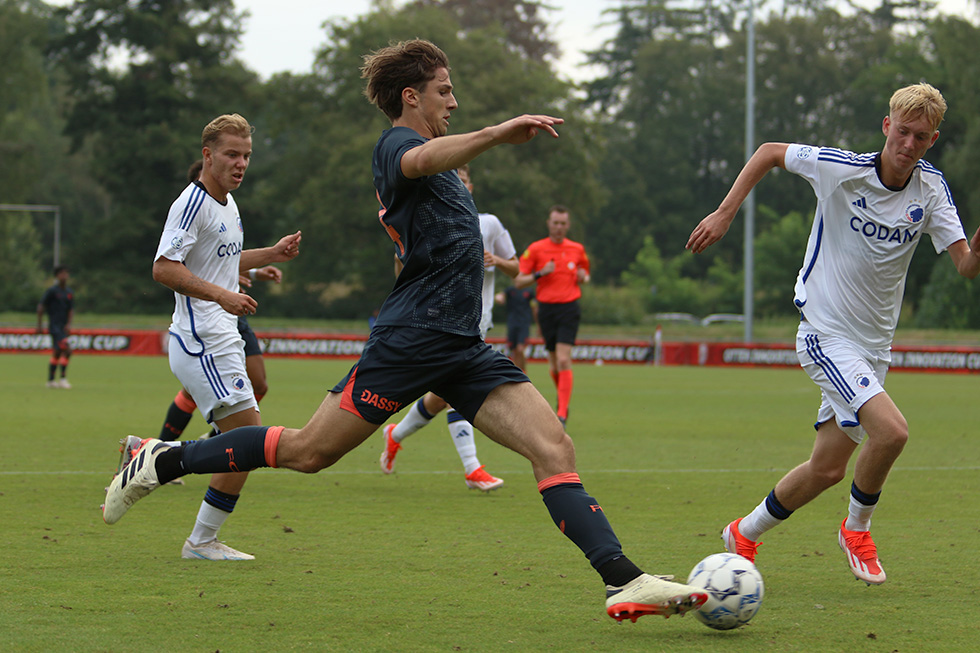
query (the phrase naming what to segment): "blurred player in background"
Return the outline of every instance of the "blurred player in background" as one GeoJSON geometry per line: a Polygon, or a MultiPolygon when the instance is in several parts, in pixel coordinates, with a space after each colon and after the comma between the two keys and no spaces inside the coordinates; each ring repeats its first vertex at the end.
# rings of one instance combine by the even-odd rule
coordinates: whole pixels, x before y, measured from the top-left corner
{"type": "MultiPolygon", "coordinates": [[[[482,295],[482,315],[480,325],[481,336],[485,338],[487,331],[493,326],[492,315],[495,280],[495,270],[499,269],[512,278],[517,275],[519,264],[510,234],[495,214],[479,213],[480,228],[484,251],[484,273],[482,295]]],[[[384,442],[380,462],[381,469],[386,474],[393,473],[395,457],[404,439],[429,423],[437,414],[449,405],[433,392],[428,392],[411,407],[399,423],[386,426],[383,430],[384,442]]],[[[474,427],[457,411],[451,408],[447,413],[448,428],[464,468],[465,482],[468,488],[489,492],[503,485],[503,480],[488,473],[477,458],[474,427]]],[[[466,189],[472,194],[474,187],[471,180],[469,165],[458,168],[457,172],[466,189]]],[[[400,262],[396,255],[396,272],[400,274],[401,268],[400,262]]]]}
{"type": "Polygon", "coordinates": [[[506,306],[507,342],[511,358],[518,367],[525,371],[527,367],[526,348],[531,326],[537,322],[537,308],[534,289],[530,287],[522,288],[513,285],[495,295],[496,304],[506,306]]]}
{"type": "Polygon", "coordinates": [[[838,542],[855,577],[873,585],[887,580],[869,529],[885,480],[908,440],[908,422],[883,388],[910,262],[923,233],[928,234],[937,253],[947,250],[960,275],[973,279],[980,273],[980,230],[969,243],[942,173],[921,158],[937,139],[947,104],[938,90],[927,84],[916,84],[895,91],[881,127],[886,140],[882,151],[860,154],[833,148],[781,143],[764,143],[750,158],[717,210],[702,220],[690,237],[686,247],[698,254],[725,235],[747,193],[774,167],[783,168],[808,180],[817,196],[817,209],[794,295],[801,319],[797,336],[797,353],[803,368],[822,392],[815,426],[816,438],[810,458],[784,476],[752,512],[726,526],[722,534],[727,550],[754,561],[761,536],[846,476],[849,459],[867,435],[855,464],[847,515],[839,529],[838,542]]]}
{"type": "Polygon", "coordinates": [[[71,389],[71,386],[67,378],[67,368],[72,352],[69,341],[70,329],[74,307],[74,293],[68,286],[70,272],[67,266],[59,265],[54,270],[55,284],[46,290],[37,306],[37,333],[43,333],[42,321],[45,312],[48,316],[53,351],[49,362],[47,388],[71,389]],[[56,374],[60,369],[60,374],[56,380],[56,374]]]}
{"type": "Polygon", "coordinates": [[[555,205],[550,209],[547,224],[549,236],[531,244],[520,258],[520,274],[515,280],[515,286],[523,288],[537,282],[538,324],[548,352],[550,373],[557,390],[557,414],[562,425],[566,425],[573,386],[572,354],[581,318],[581,309],[578,301],[581,296],[581,285],[590,281],[590,264],[584,246],[566,237],[570,224],[570,212],[565,206],[555,205]]]}
{"type": "MultiPolygon", "coordinates": [[[[261,423],[255,394],[248,377],[242,339],[237,328],[237,317],[255,313],[257,301],[240,291],[239,276],[248,270],[296,257],[302,235],[298,232],[284,237],[273,247],[243,250],[243,224],[231,192],[240,186],[252,155],[252,127],[240,114],[218,116],[206,126],[202,134],[203,167],[199,179],[189,184],[171,206],[153,265],[153,278],[174,291],[176,305],[170,330],[171,342],[169,349],[170,367],[208,422],[222,431],[261,423]]],[[[255,557],[236,550],[217,540],[218,531],[237,504],[247,473],[214,474],[200,508],[194,528],[182,547],[182,558],[216,560],[249,560],[255,557]]],[[[116,477],[125,477],[131,469],[126,465],[116,477]]]]}
{"type": "MultiPolygon", "coordinates": [[[[541,131],[555,138],[561,119],[543,115],[525,115],[469,133],[447,136],[451,113],[457,108],[446,55],[429,41],[415,40],[393,44],[365,57],[362,75],[368,80],[366,94],[390,119],[393,127],[383,132],[375,147],[372,164],[381,224],[395,245],[404,267],[385,303],[357,364],[329,393],[304,428],[247,426],[174,448],[159,440],[147,440],[140,452],[108,488],[103,514],[106,524],[116,523],[134,503],[167,481],[185,475],[272,466],[313,473],[330,466],[370,437],[390,416],[432,389],[491,439],[528,458],[544,502],[555,524],[586,556],[606,584],[606,613],[619,620],[650,614],[671,615],[694,610],[708,600],[705,591],[643,573],[624,553],[599,504],[587,494],[575,469],[574,445],[544,399],[515,364],[489,346],[480,335],[481,292],[485,259],[476,206],[455,170],[494,146],[527,143],[541,131]]],[[[424,507],[415,517],[424,523],[424,507]]]]}

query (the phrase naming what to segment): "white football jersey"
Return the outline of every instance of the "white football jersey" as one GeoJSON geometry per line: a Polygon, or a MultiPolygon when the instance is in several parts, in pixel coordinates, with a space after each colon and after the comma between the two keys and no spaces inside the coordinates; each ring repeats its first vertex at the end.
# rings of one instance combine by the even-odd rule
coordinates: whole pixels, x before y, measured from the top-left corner
{"type": "MultiPolygon", "coordinates": [[[[154,260],[162,257],[183,263],[197,277],[236,293],[239,287],[239,265],[243,242],[243,227],[235,201],[229,193],[224,206],[207,193],[202,186],[191,183],[171,206],[154,260]]],[[[175,292],[175,305],[170,332],[176,336],[187,353],[195,355],[225,347],[241,338],[237,328],[237,317],[225,311],[218,303],[190,297],[175,292]]]]}
{"type": "Polygon", "coordinates": [[[923,160],[918,161],[906,186],[898,191],[886,188],[879,179],[875,164],[877,153],[857,154],[839,149],[793,144],[787,150],[785,160],[786,169],[803,177],[812,185],[817,198],[817,205],[803,263],[795,287],[795,303],[807,321],[821,332],[850,339],[871,349],[890,348],[899,316],[909,264],[923,233],[929,234],[936,252],[940,253],[957,241],[965,238],[965,233],[942,172],[923,160]]]}
{"type": "MultiPolygon", "coordinates": [[[[510,259],[516,255],[516,251],[509,233],[495,215],[486,213],[479,214],[481,232],[484,246],[484,250],[504,259],[510,259]]],[[[485,269],[482,293],[482,315],[480,328],[483,335],[492,327],[492,312],[494,299],[495,281],[495,265],[485,269]]]]}

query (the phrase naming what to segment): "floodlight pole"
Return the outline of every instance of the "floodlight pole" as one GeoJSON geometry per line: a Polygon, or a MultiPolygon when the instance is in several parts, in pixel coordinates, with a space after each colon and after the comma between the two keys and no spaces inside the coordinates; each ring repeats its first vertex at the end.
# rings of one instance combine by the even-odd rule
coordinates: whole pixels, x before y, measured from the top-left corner
{"type": "MultiPolygon", "coordinates": [[[[745,217],[744,248],[744,285],[743,304],[744,326],[744,340],[747,344],[753,341],[754,285],[754,232],[755,210],[755,195],[754,189],[749,192],[744,203],[745,217]]],[[[755,55],[754,0],[748,0],[746,63],[746,85],[745,154],[746,163],[751,157],[755,149],[754,117],[755,55]]]]}
{"type": "Polygon", "coordinates": [[[54,214],[54,233],[53,256],[53,266],[56,267],[60,264],[60,249],[61,219],[60,206],[56,205],[28,205],[6,204],[0,204],[0,211],[39,212],[46,212],[54,214]]]}

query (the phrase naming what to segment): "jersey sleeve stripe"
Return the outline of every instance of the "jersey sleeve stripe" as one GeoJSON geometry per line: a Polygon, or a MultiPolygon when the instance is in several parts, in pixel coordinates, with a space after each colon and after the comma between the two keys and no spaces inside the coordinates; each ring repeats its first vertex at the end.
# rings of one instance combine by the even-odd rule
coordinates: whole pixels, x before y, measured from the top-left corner
{"type": "Polygon", "coordinates": [[[863,154],[859,155],[846,151],[834,148],[823,148],[819,151],[818,160],[856,167],[873,167],[876,154],[863,154]]]}
{"type": "Polygon", "coordinates": [[[200,188],[195,186],[192,190],[190,197],[187,204],[184,209],[181,220],[180,228],[185,231],[189,228],[200,209],[203,204],[206,193],[200,188]]]}

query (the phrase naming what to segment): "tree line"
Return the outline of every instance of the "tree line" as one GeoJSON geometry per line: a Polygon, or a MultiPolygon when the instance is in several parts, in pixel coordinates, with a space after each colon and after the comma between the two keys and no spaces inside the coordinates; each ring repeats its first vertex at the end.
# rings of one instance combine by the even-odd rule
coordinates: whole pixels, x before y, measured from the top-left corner
{"type": "MultiPolygon", "coordinates": [[[[547,2],[530,0],[418,0],[403,4],[377,0],[366,15],[327,22],[312,71],[262,79],[235,55],[247,17],[229,0],[88,0],[55,7],[38,0],[0,0],[0,204],[59,204],[62,213],[61,260],[72,267],[82,311],[167,313],[173,295],[150,279],[149,270],[168,207],[184,186],[187,166],[200,155],[199,131],[216,114],[238,111],[255,126],[252,164],[235,198],[242,210],[247,246],[262,246],[295,229],[304,230],[303,254],[288,265],[282,286],[255,289],[263,315],[366,319],[392,285],[392,248],[378,224],[370,167],[373,144],[388,122],[362,95],[361,56],[393,41],[423,36],[449,53],[459,102],[451,131],[463,133],[528,111],[564,116],[561,139],[544,147],[494,148],[473,166],[477,206],[502,218],[519,250],[544,234],[548,207],[558,202],[572,208],[573,238],[584,242],[594,262],[589,321],[634,322],[655,311],[742,312],[742,221],[707,255],[695,257],[683,250],[689,232],[721,200],[744,161],[746,4],[740,0],[623,0],[609,3],[604,18],[615,25],[615,35],[588,56],[595,78],[575,84],[557,72],[558,45],[551,36],[547,2]]],[[[758,142],[776,140],[876,152],[884,141],[880,125],[893,89],[923,80],[940,88],[950,105],[938,142],[925,157],[945,173],[968,234],[976,228],[980,191],[977,187],[980,83],[979,28],[967,18],[937,14],[933,1],[884,1],[872,10],[827,0],[756,3],[756,134],[758,142]]],[[[792,315],[792,292],[815,203],[807,182],[777,170],[757,188],[755,296],[758,317],[792,315]]],[[[0,211],[0,308],[31,311],[50,275],[52,231],[50,216],[0,211]]],[[[953,267],[924,242],[914,258],[907,286],[904,320],[931,327],[980,327],[980,290],[956,277],[953,267]]]]}

